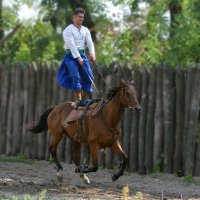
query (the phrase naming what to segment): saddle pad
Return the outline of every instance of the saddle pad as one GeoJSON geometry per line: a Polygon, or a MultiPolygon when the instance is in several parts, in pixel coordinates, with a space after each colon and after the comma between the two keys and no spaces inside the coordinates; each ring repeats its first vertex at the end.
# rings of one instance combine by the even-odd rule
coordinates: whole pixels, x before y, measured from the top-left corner
{"type": "Polygon", "coordinates": [[[69,115],[68,115],[64,121],[66,123],[74,121],[80,119],[83,115],[87,117],[89,116],[93,116],[97,114],[99,112],[99,108],[100,110],[102,103],[103,105],[104,100],[103,99],[89,106],[88,110],[85,113],[85,107],[84,110],[82,106],[81,108],[77,110],[73,109],[69,115]]]}

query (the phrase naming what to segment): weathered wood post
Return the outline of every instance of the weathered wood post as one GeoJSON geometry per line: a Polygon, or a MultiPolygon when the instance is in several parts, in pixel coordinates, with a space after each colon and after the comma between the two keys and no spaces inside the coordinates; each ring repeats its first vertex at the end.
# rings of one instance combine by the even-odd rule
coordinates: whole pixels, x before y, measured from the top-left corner
{"type": "Polygon", "coordinates": [[[192,78],[188,80],[191,80],[191,91],[190,102],[188,111],[188,122],[186,131],[185,150],[185,174],[188,175],[193,175],[194,173],[195,167],[194,169],[195,149],[197,138],[197,129],[199,113],[200,92],[199,85],[200,87],[200,67],[194,67],[196,68],[192,68],[190,72],[192,78]]]}
{"type": "Polygon", "coordinates": [[[7,123],[9,100],[11,80],[11,72],[10,74],[11,69],[9,68],[11,68],[7,63],[5,64],[0,63],[0,95],[1,93],[0,104],[1,116],[0,125],[0,154],[5,154],[6,152],[6,146],[7,136],[6,138],[7,123]]]}
{"type": "Polygon", "coordinates": [[[153,169],[156,171],[161,171],[162,167],[163,157],[162,158],[163,149],[164,131],[164,124],[163,117],[164,119],[163,106],[163,69],[160,67],[157,68],[156,87],[156,102],[155,109],[154,128],[154,136],[153,155],[153,169]]]}
{"type": "MultiPolygon", "coordinates": [[[[139,122],[139,118],[140,114],[136,112],[132,112],[131,130],[130,141],[129,164],[129,170],[132,172],[134,172],[138,170],[138,136],[139,122]]],[[[134,70],[134,76],[135,86],[138,96],[138,101],[141,102],[141,96],[142,76],[142,70],[139,68],[138,68],[134,70]]]]}
{"type": "Polygon", "coordinates": [[[174,173],[181,172],[182,172],[183,168],[183,143],[184,129],[184,125],[185,107],[185,70],[181,68],[179,68],[176,70],[175,79],[176,99],[176,117],[175,142],[174,161],[174,173]]]}
{"type": "Polygon", "coordinates": [[[146,173],[151,173],[153,169],[153,149],[154,131],[154,123],[155,107],[156,85],[156,68],[152,68],[154,69],[150,70],[150,78],[148,92],[148,104],[147,111],[148,109],[147,116],[146,126],[145,147],[145,159],[146,173]]]}
{"type": "Polygon", "coordinates": [[[172,173],[173,171],[173,160],[174,150],[175,130],[175,83],[174,70],[170,68],[168,67],[170,66],[165,66],[163,76],[163,98],[164,118],[164,127],[165,131],[164,140],[164,172],[168,173],[172,173]]]}
{"type": "Polygon", "coordinates": [[[141,104],[142,110],[140,114],[139,121],[139,128],[138,145],[138,168],[139,166],[138,171],[140,174],[144,174],[145,172],[145,138],[146,126],[147,114],[148,96],[149,78],[149,73],[144,67],[143,72],[142,80],[141,99],[141,104]]]}

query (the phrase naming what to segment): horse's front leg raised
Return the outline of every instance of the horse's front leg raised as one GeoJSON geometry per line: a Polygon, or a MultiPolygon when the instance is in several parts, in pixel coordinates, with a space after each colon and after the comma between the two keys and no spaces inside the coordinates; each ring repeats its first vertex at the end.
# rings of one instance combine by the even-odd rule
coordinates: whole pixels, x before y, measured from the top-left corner
{"type": "Polygon", "coordinates": [[[112,148],[116,154],[120,156],[122,159],[122,163],[121,163],[118,171],[112,176],[112,180],[115,181],[122,175],[123,175],[123,173],[128,161],[128,159],[126,155],[123,151],[121,145],[120,146],[119,141],[116,141],[112,146],[112,148]]]}

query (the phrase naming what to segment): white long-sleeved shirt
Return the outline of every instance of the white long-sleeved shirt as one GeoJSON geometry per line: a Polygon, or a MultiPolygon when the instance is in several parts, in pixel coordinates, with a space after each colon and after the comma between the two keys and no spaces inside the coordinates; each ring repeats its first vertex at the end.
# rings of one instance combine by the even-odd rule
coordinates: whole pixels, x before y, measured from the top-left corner
{"type": "Polygon", "coordinates": [[[76,58],[80,56],[79,51],[77,50],[81,50],[85,49],[85,46],[87,46],[90,54],[95,54],[94,44],[93,43],[90,32],[88,28],[84,26],[81,26],[80,30],[75,26],[72,24],[68,26],[67,26],[63,32],[64,46],[65,49],[70,49],[71,52],[74,58],[76,58]]]}

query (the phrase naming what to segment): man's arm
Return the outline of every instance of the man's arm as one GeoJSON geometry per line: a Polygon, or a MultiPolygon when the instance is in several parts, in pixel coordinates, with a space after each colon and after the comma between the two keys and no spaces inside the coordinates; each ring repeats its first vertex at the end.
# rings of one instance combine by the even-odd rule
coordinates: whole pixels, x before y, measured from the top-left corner
{"type": "Polygon", "coordinates": [[[90,32],[88,28],[86,28],[86,44],[89,50],[90,59],[93,61],[97,60],[96,59],[95,52],[94,44],[92,40],[92,38],[90,32]]]}

